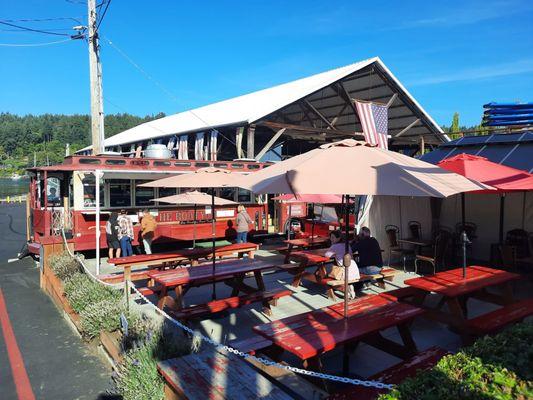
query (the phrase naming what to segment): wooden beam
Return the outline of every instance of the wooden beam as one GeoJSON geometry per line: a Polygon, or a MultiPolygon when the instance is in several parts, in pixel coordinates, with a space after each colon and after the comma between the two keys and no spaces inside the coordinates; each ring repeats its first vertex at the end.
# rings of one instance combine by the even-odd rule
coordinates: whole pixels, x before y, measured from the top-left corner
{"type": "Polygon", "coordinates": [[[339,136],[343,137],[362,138],[363,136],[362,132],[340,130],[336,129],[332,130],[328,130],[324,128],[317,128],[298,125],[294,125],[275,122],[267,121],[260,121],[255,123],[256,125],[268,127],[272,129],[278,129],[285,128],[289,131],[313,133],[333,135],[339,137],[339,136]]]}
{"type": "Polygon", "coordinates": [[[394,138],[397,138],[404,134],[406,132],[419,122],[420,122],[420,119],[417,118],[407,126],[398,133],[399,134],[394,135],[394,138]]]}
{"type": "Polygon", "coordinates": [[[318,117],[330,127],[330,129],[335,130],[335,127],[331,124],[329,120],[320,113],[309,101],[304,99],[303,101],[318,117]]]}
{"type": "Polygon", "coordinates": [[[313,127],[316,127],[316,125],[313,119],[310,117],[308,112],[307,111],[306,107],[303,106],[301,102],[298,102],[298,105],[301,109],[305,117],[310,123],[313,127]]]}
{"type": "Polygon", "coordinates": [[[246,156],[250,159],[254,158],[255,144],[255,126],[251,125],[248,127],[247,136],[247,152],[246,156]]]}
{"type": "Polygon", "coordinates": [[[255,157],[255,158],[258,162],[269,150],[274,144],[279,137],[288,129],[286,128],[280,128],[267,143],[259,152],[255,157]]]}
{"type": "Polygon", "coordinates": [[[356,116],[356,120],[359,120],[359,116],[358,115],[357,110],[354,104],[350,94],[347,89],[343,83],[344,82],[340,82],[340,87],[342,90],[346,98],[345,99],[350,105],[353,111],[355,116],[356,116]]]}
{"type": "Polygon", "coordinates": [[[397,92],[396,94],[395,92],[387,103],[387,108],[389,108],[394,102],[398,96],[397,92]]]}
{"type": "Polygon", "coordinates": [[[236,142],[235,140],[236,146],[237,159],[243,158],[242,143],[243,134],[244,130],[244,127],[238,127],[236,130],[236,142]]]}

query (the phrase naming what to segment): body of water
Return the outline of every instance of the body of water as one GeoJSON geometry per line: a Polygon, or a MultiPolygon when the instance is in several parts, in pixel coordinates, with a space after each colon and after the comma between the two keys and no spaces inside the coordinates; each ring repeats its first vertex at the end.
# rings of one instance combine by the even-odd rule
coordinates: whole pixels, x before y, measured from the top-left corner
{"type": "Polygon", "coordinates": [[[0,178],[0,198],[4,198],[8,196],[15,196],[23,194],[27,194],[29,187],[29,179],[25,178],[22,178],[18,180],[13,180],[9,178],[0,178]]]}

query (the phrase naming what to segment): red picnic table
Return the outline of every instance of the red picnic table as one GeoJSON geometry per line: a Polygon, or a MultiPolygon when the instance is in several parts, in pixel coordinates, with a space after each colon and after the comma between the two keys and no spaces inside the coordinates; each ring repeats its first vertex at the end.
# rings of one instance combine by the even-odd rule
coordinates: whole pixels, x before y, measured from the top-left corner
{"type": "MultiPolygon", "coordinates": [[[[201,258],[207,259],[213,256],[213,249],[208,247],[206,248],[180,249],[175,251],[160,253],[156,253],[148,255],[136,255],[109,259],[108,263],[113,264],[118,267],[124,268],[124,280],[131,280],[131,271],[132,267],[142,266],[163,267],[174,267],[186,264],[196,265],[201,258]]],[[[254,258],[254,252],[258,249],[258,245],[253,243],[237,243],[215,247],[215,257],[220,257],[230,255],[237,253],[239,258],[246,254],[250,258],[254,258]]],[[[143,275],[137,279],[144,279],[143,275]]]]}
{"type": "MultiPolygon", "coordinates": [[[[414,303],[427,309],[427,316],[456,328],[462,334],[467,333],[469,326],[467,303],[468,298],[476,298],[483,301],[500,305],[513,305],[513,295],[511,282],[520,278],[520,275],[506,271],[480,266],[468,266],[466,272],[466,278],[463,278],[463,269],[459,268],[442,272],[432,275],[405,280],[405,284],[419,290],[419,294],[415,296],[414,303]],[[423,306],[424,300],[431,292],[443,296],[437,307],[431,307],[423,306]],[[496,287],[500,289],[499,294],[486,290],[490,287],[496,287]],[[445,302],[447,304],[449,312],[445,312],[440,309],[445,302]]],[[[463,335],[463,339],[467,342],[468,338],[463,335]]]]}
{"type": "Polygon", "coordinates": [[[309,237],[307,238],[299,238],[287,240],[283,242],[287,244],[287,248],[282,251],[286,254],[285,262],[288,262],[288,258],[291,253],[296,249],[300,249],[302,250],[320,247],[326,247],[329,243],[329,237],[309,237]]]}
{"type": "Polygon", "coordinates": [[[173,309],[182,311],[181,316],[192,314],[212,313],[221,311],[225,309],[238,307],[256,301],[263,301],[268,310],[272,300],[291,294],[291,290],[278,290],[266,291],[262,275],[262,271],[274,269],[274,265],[270,262],[252,259],[241,259],[217,262],[214,272],[211,263],[201,264],[194,267],[186,267],[178,269],[160,271],[154,270],[147,273],[149,280],[149,285],[155,288],[159,298],[158,307],[163,308],[169,300],[173,309]],[[215,301],[202,305],[190,307],[185,310],[183,304],[183,297],[190,288],[214,283],[212,281],[218,282],[223,281],[229,286],[233,288],[230,298],[215,301]],[[253,273],[256,284],[255,288],[243,282],[247,273],[253,273]],[[170,290],[174,290],[176,300],[172,299],[169,295],[170,290]],[[246,296],[236,296],[242,292],[246,296]]]}
{"type": "Polygon", "coordinates": [[[320,356],[340,346],[344,346],[343,370],[345,374],[349,373],[349,352],[354,350],[357,344],[362,341],[402,359],[406,359],[416,354],[417,350],[409,329],[409,323],[417,316],[425,312],[420,308],[413,305],[398,302],[394,296],[383,294],[366,296],[349,302],[348,307],[348,318],[344,319],[344,304],[340,303],[315,311],[301,314],[256,326],[252,329],[257,333],[272,341],[274,345],[293,354],[302,360],[305,368],[321,369],[320,356]],[[397,327],[402,339],[403,345],[383,337],[380,332],[391,327],[397,327]]]}

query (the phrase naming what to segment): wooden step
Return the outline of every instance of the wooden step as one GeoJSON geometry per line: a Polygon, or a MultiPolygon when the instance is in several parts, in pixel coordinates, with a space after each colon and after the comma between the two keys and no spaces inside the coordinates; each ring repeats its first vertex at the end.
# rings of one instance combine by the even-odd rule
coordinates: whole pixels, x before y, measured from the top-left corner
{"type": "Polygon", "coordinates": [[[254,355],[258,351],[269,347],[273,345],[272,341],[257,334],[252,336],[245,339],[236,339],[231,341],[227,343],[230,347],[234,348],[244,353],[254,355]]]}
{"type": "Polygon", "coordinates": [[[291,295],[293,291],[286,289],[277,289],[275,290],[254,292],[254,293],[237,296],[219,300],[215,300],[208,303],[188,307],[181,310],[169,313],[175,318],[180,319],[185,319],[196,318],[221,312],[233,308],[237,308],[257,302],[269,302],[278,299],[282,297],[291,295]]]}
{"type": "Polygon", "coordinates": [[[533,298],[521,300],[480,316],[474,318],[467,321],[468,330],[473,334],[480,335],[493,333],[498,331],[510,324],[518,322],[531,315],[533,315],[533,298]]]}

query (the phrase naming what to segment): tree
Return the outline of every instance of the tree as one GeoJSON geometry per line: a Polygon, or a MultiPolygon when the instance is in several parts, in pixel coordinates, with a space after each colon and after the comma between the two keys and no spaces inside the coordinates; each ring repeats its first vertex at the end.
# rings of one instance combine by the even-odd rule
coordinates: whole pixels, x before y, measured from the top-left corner
{"type": "Polygon", "coordinates": [[[453,116],[451,128],[451,132],[454,133],[460,132],[459,119],[459,113],[457,112],[455,112],[453,116]]]}

